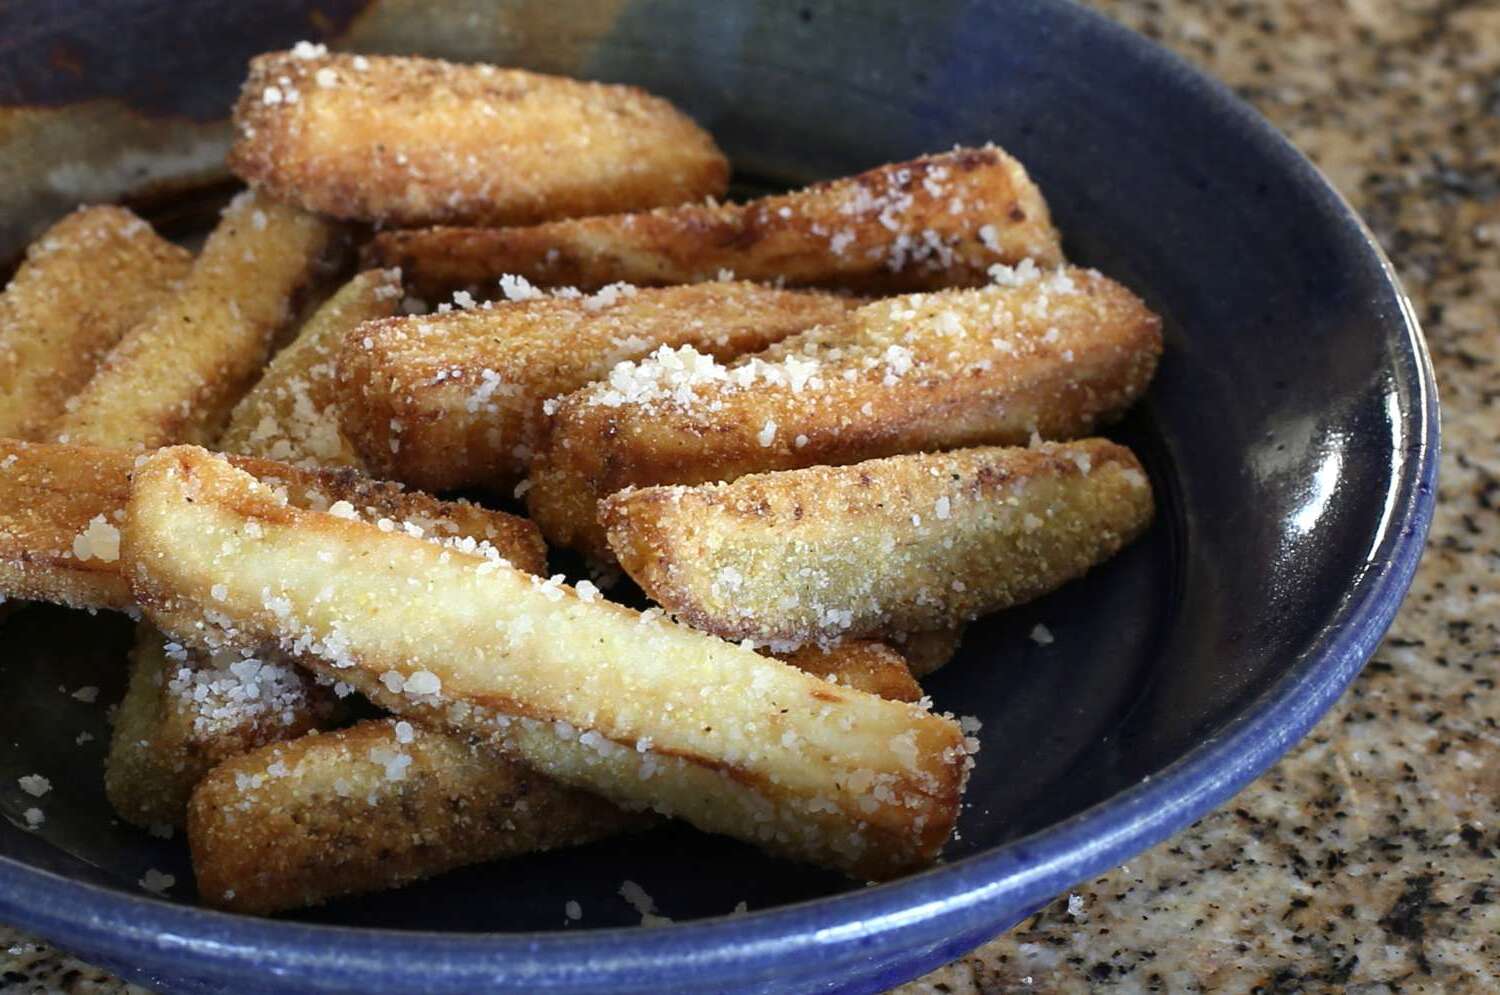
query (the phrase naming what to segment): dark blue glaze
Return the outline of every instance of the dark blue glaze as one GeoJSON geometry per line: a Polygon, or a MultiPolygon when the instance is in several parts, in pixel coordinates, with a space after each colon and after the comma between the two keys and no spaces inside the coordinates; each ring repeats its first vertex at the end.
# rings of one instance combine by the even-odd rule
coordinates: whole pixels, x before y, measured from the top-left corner
{"type": "MultiPolygon", "coordinates": [[[[1438,431],[1435,389],[1420,333],[1392,271],[1362,224],[1314,170],[1254,112],[1162,50],[1075,5],[1045,0],[1005,3],[694,4],[630,2],[598,43],[554,35],[506,41],[480,31],[407,46],[638,82],[678,101],[712,129],[743,171],[784,183],[837,174],[951,145],[995,140],[1024,159],[1048,196],[1072,257],[1129,283],[1166,317],[1167,355],[1147,402],[1111,433],[1143,454],[1159,496],[1160,518],[1144,541],[1081,582],[1038,603],[974,627],[959,658],[931,682],[937,705],[984,719],[984,746],[947,864],[902,881],[865,889],[682,830],[466,871],[397,893],[339,903],[296,920],[253,920],[195,909],[186,885],[173,903],[144,897],[131,885],[147,865],[185,873],[181,849],[108,824],[92,774],[57,790],[58,813],[38,836],[0,821],[0,916],[160,989],[174,992],[875,991],[933,968],[1003,930],[1047,898],[1161,840],[1230,796],[1309,730],[1372,653],[1407,590],[1433,510],[1438,431]],[[651,930],[608,928],[634,920],[615,892],[624,877],[639,881],[681,925],[651,930]],[[562,904],[581,900],[584,922],[564,929],[562,904]],[[1038,621],[1057,636],[1047,648],[1025,638],[1038,621]],[[743,897],[755,912],[723,917],[743,897]]],[[[47,770],[75,735],[39,693],[60,680],[7,652],[0,664],[0,729],[25,729],[0,775],[47,770]]],[[[170,5],[139,0],[111,6],[111,19],[178,31],[170,5]]],[[[70,624],[61,613],[29,612],[15,619],[39,645],[70,624]]],[[[201,87],[230,95],[240,72],[236,54],[201,87]]],[[[556,23],[589,23],[586,2],[558,0],[556,23]]],[[[171,47],[153,43],[151,73],[171,73],[171,47]]],[[[254,48],[287,44],[269,28],[254,48]]],[[[195,25],[197,44],[214,44],[211,30],[195,25]]]]}

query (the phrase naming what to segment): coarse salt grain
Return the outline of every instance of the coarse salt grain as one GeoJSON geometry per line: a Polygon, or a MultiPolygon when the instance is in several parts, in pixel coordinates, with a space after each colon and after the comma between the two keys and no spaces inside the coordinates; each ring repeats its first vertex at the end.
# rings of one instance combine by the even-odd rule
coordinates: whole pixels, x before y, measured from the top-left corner
{"type": "Polygon", "coordinates": [[[411,743],[415,737],[413,726],[405,720],[401,720],[396,723],[394,727],[394,732],[397,742],[404,744],[411,743]]]}
{"type": "Polygon", "coordinates": [[[154,868],[149,868],[139,882],[140,886],[146,890],[160,895],[175,885],[176,881],[175,876],[160,871],[154,868]]]}
{"type": "Polygon", "coordinates": [[[582,911],[580,903],[575,900],[570,900],[565,903],[565,914],[568,920],[576,921],[582,918],[582,911]]]}
{"type": "Polygon", "coordinates": [[[91,704],[96,702],[99,691],[98,686],[85,686],[78,689],[72,693],[71,697],[79,701],[87,704],[91,704]]]}
{"type": "Polygon", "coordinates": [[[34,797],[41,797],[51,790],[51,782],[41,775],[33,774],[23,776],[18,779],[18,784],[23,791],[34,797]]]}
{"type": "Polygon", "coordinates": [[[1030,639],[1037,644],[1043,646],[1050,645],[1055,641],[1052,633],[1045,625],[1038,623],[1033,628],[1030,634],[1030,639]]]}
{"type": "Polygon", "coordinates": [[[43,824],[45,820],[45,816],[40,808],[32,807],[24,811],[23,816],[29,828],[35,829],[43,824]]]}
{"type": "Polygon", "coordinates": [[[118,528],[110,524],[104,515],[100,514],[95,516],[84,531],[74,537],[72,545],[73,555],[80,560],[98,559],[102,562],[113,562],[119,559],[120,534],[118,528]]]}
{"type": "Polygon", "coordinates": [[[772,443],[776,434],[777,426],[774,420],[767,420],[757,436],[757,441],[761,447],[769,447],[772,443]]]}

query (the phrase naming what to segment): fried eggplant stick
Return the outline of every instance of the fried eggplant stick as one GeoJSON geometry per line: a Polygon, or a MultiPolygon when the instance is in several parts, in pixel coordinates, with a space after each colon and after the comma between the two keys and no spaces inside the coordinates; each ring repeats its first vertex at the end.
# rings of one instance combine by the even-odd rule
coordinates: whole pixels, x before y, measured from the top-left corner
{"type": "Polygon", "coordinates": [[[82,207],[56,223],[28,248],[26,257],[0,299],[0,437],[33,438],[65,411],[65,402],[91,378],[104,356],[134,324],[170,296],[191,265],[191,254],[157,236],[151,226],[127,209],[110,206],[82,207]]]}
{"type": "Polygon", "coordinates": [[[194,791],[188,817],[188,836],[198,890],[207,903],[240,913],[261,914],[318,904],[335,897],[394,888],[466,865],[571,846],[657,824],[648,813],[628,813],[590,792],[564,786],[478,743],[392,718],[269,745],[229,760],[210,772],[194,791]]]}
{"type": "Polygon", "coordinates": [[[48,428],[48,437],[59,441],[130,448],[149,448],[181,441],[208,441],[218,436],[230,409],[255,379],[267,359],[275,331],[287,320],[294,293],[310,280],[333,237],[331,226],[314,216],[248,192],[232,201],[175,295],[140,321],[114,346],[90,381],[67,404],[68,411],[48,428]]]}
{"type": "Polygon", "coordinates": [[[1048,267],[1062,261],[1059,238],[1042,195],[1019,163],[997,147],[989,146],[931,155],[743,204],[691,204],[643,213],[581,218],[530,227],[436,229],[380,232],[370,249],[381,265],[399,265],[416,292],[436,297],[457,289],[490,285],[503,274],[516,274],[541,285],[569,285],[589,289],[620,281],[641,285],[690,283],[717,279],[726,269],[741,279],[843,288],[878,295],[984,283],[989,266],[1031,258],[1048,267]]]}
{"type": "Polygon", "coordinates": [[[329,54],[314,45],[255,57],[233,115],[239,135],[229,155],[230,168],[252,185],[310,210],[337,217],[404,225],[459,224],[527,224],[553,219],[674,204],[724,193],[730,167],[710,136],[666,101],[634,87],[602,84],[484,65],[462,65],[426,58],[329,54]]]}
{"type": "MultiPolygon", "coordinates": [[[[0,596],[52,602],[78,608],[136,611],[119,568],[119,528],[130,489],[130,478],[140,456],[119,449],[0,440],[0,596]]],[[[284,487],[290,500],[298,506],[324,510],[343,501],[367,520],[413,521],[434,535],[467,536],[490,543],[521,569],[544,570],[546,550],[534,525],[527,520],[460,501],[444,501],[388,483],[374,481],[348,470],[309,470],[267,460],[233,457],[233,464],[270,485],[284,487]]]]}
{"type": "MultiPolygon", "coordinates": [[[[227,760],[200,780],[188,811],[188,835],[199,892],[208,902],[235,911],[261,914],[317,904],[336,896],[390,889],[466,865],[569,846],[658,824],[652,816],[624,811],[589,792],[563,786],[490,748],[447,732],[388,718],[271,745],[227,760]]],[[[879,642],[850,642],[826,651],[812,646],[787,661],[824,679],[896,700],[915,701],[922,695],[900,656],[879,642]]]]}
{"type": "Polygon", "coordinates": [[[792,645],[814,644],[893,631],[919,631],[950,627],[1046,594],[1113,555],[1143,531],[1152,516],[1152,495],[1146,476],[1131,451],[1101,438],[1023,448],[993,447],[883,458],[840,467],[817,467],[744,476],[728,484],[650,487],[619,492],[600,503],[610,543],[625,570],[665,609],[695,627],[728,639],[792,645]]]}
{"type": "Polygon", "coordinates": [[[996,271],[1008,283],[876,301],[837,322],[809,330],[725,367],[691,349],[660,350],[648,360],[616,366],[608,378],[562,400],[533,465],[528,502],[532,516],[550,541],[582,550],[606,562],[612,558],[597,518],[598,499],[628,486],[732,480],[747,473],[851,463],[884,456],[978,445],[1023,443],[1035,432],[1049,438],[1076,437],[1119,415],[1145,391],[1161,351],[1160,320],[1126,289],[1096,273],[1069,267],[1044,273],[1027,264],[1012,271],[996,271]]]}
{"type": "Polygon", "coordinates": [[[180,446],[151,456],[134,477],[123,548],[133,592],[156,624],[179,639],[207,648],[253,649],[270,643],[333,678],[348,682],[381,706],[428,725],[478,737],[545,774],[629,807],[644,807],[790,855],[872,878],[889,876],[932,861],[951,831],[970,760],[958,724],[920,708],[833,685],[746,648],[604,601],[590,585],[571,590],[557,578],[544,582],[498,560],[409,534],[292,507],[251,476],[203,450],[180,446]]]}
{"type": "Polygon", "coordinates": [[[278,352],[254,387],[237,405],[217,446],[221,451],[282,461],[309,467],[365,467],[356,450],[340,431],[337,404],[337,353],[346,334],[362,323],[393,315],[401,300],[400,274],[392,270],[373,270],[355,276],[317,310],[287,347],[278,352]]]}
{"type": "Polygon", "coordinates": [[[277,658],[246,658],[234,652],[195,660],[195,652],[168,641],[152,625],[140,623],[130,655],[130,680],[116,717],[105,769],[106,793],[115,811],[128,822],[144,827],[183,826],[192,790],[202,777],[220,763],[266,743],[294,738],[314,729],[327,728],[346,714],[338,697],[298,667],[277,658]]]}
{"type": "Polygon", "coordinates": [[[543,403],[607,375],[619,361],[642,358],[661,345],[690,345],[721,360],[760,350],[794,332],[840,317],[860,302],[827,294],[774,289],[750,283],[719,282],[672,288],[613,287],[589,297],[521,299],[443,314],[369,322],[347,337],[338,358],[339,402],[343,428],[373,472],[431,491],[473,487],[507,491],[525,476],[544,420],[543,403]]]}

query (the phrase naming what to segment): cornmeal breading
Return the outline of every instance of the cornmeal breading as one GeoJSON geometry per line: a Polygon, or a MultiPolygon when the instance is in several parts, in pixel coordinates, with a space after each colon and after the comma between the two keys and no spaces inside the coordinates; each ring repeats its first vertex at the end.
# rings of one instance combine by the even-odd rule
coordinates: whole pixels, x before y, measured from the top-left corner
{"type": "Polygon", "coordinates": [[[205,777],[194,792],[188,818],[188,836],[199,893],[211,904],[238,912],[262,914],[320,903],[337,896],[392,888],[469,864],[574,845],[656,824],[650,815],[628,813],[590,793],[566,787],[482,745],[393,718],[365,721],[349,728],[271,745],[227,761],[205,777]]]}
{"type": "Polygon", "coordinates": [[[327,223],[302,211],[247,192],[233,200],[175,294],[131,328],[106,356],[95,375],[69,403],[67,413],[47,427],[48,438],[59,441],[126,448],[149,448],[184,441],[207,441],[217,437],[230,410],[257,377],[268,356],[275,333],[287,320],[295,292],[312,278],[334,232],[327,223]]]}
{"type": "Polygon", "coordinates": [[[229,155],[230,168],[252,185],[311,210],[337,217],[406,225],[457,224],[526,224],[551,219],[676,204],[724,192],[730,168],[709,135],[667,102],[634,87],[596,83],[484,65],[461,65],[428,58],[354,55],[298,50],[255,57],[233,115],[239,136],[229,155]]]}
{"type": "Polygon", "coordinates": [[[215,766],[265,743],[293,738],[336,721],[342,711],[330,690],[316,685],[311,675],[281,660],[230,653],[194,661],[192,651],[166,640],[153,626],[141,623],[130,656],[131,678],[116,718],[105,770],[106,793],[117,814],[138,826],[183,826],[192,789],[215,766]]]}
{"type": "Polygon", "coordinates": [[[621,564],[652,598],[683,621],[727,639],[798,645],[954,626],[1045,594],[1111,556],[1145,529],[1152,515],[1152,495],[1146,476],[1131,451],[1101,438],[1023,448],[985,448],[884,458],[841,467],[817,467],[744,476],[728,484],[652,487],[621,492],[603,500],[600,514],[621,564]]]}
{"type": "Polygon", "coordinates": [[[393,315],[402,297],[399,272],[375,270],[358,274],[323,304],[298,333],[294,341],[276,355],[255,385],[235,408],[217,446],[222,451],[289,462],[304,466],[364,466],[356,450],[340,431],[336,387],[338,350],[346,334],[364,322],[393,315]]]}
{"type": "Polygon", "coordinates": [[[54,224],[28,248],[26,257],[0,299],[0,437],[35,438],[49,423],[64,413],[66,401],[92,377],[104,356],[134,324],[170,296],[191,265],[191,254],[157,236],[151,226],[127,209],[112,206],[83,207],[54,224]]]}
{"type": "MultiPolygon", "coordinates": [[[[56,602],[70,607],[134,611],[134,603],[120,574],[119,532],[137,456],[120,449],[22,442],[0,438],[0,596],[56,602]]],[[[489,542],[521,570],[544,571],[546,550],[534,525],[525,519],[459,501],[443,501],[346,470],[309,470],[267,460],[235,457],[234,464],[273,486],[284,487],[290,500],[301,506],[326,509],[341,501],[367,520],[417,521],[432,535],[469,536],[489,542]]]]}
{"type": "Polygon", "coordinates": [[[154,622],[173,636],[209,649],[274,644],[306,665],[355,687],[378,704],[419,722],[482,738],[544,773],[625,805],[641,805],[781,852],[869,877],[889,876],[933,860],[952,829],[969,760],[958,724],[915,706],[836,686],[737,645],[606,602],[590,584],[572,590],[557,578],[544,582],[471,548],[293,507],[256,479],[202,450],[179,446],[151,456],[134,476],[123,549],[133,593],[154,622]]]}
{"type": "Polygon", "coordinates": [[[983,283],[991,264],[1016,264],[1027,257],[1046,267],[1062,261],[1059,238],[1042,195],[1016,160],[993,146],[930,155],[744,204],[689,204],[641,213],[582,218],[529,227],[493,228],[445,228],[380,232],[370,249],[381,265],[399,265],[418,293],[440,296],[454,289],[491,285],[504,274],[515,274],[541,285],[570,285],[589,290],[619,281],[642,285],[690,283],[717,279],[726,271],[741,279],[848,288],[862,293],[886,294],[983,283]]]}
{"type": "Polygon", "coordinates": [[[660,350],[645,361],[618,365],[607,379],[563,399],[534,461],[527,505],[547,539],[608,561],[612,558],[597,516],[599,499],[628,486],[732,480],[747,473],[849,463],[890,455],[975,445],[1023,443],[1035,432],[1047,438],[1074,438],[1119,415],[1146,390],[1161,350],[1160,320],[1129,291],[1095,272],[1068,267],[1045,272],[1028,265],[995,273],[1003,282],[984,288],[905,296],[875,302],[833,323],[814,328],[726,366],[689,348],[660,350]]]}
{"type": "Polygon", "coordinates": [[[429,490],[475,487],[508,492],[526,473],[544,423],[544,403],[603,377],[620,361],[640,359],[660,346],[691,345],[722,360],[757,351],[797,331],[842,316],[859,302],[833,295],[775,289],[748,283],[727,282],[668,288],[612,287],[590,297],[549,297],[528,288],[511,290],[519,299],[440,314],[369,321],[348,335],[338,356],[340,410],[344,429],[374,473],[429,490]]]}

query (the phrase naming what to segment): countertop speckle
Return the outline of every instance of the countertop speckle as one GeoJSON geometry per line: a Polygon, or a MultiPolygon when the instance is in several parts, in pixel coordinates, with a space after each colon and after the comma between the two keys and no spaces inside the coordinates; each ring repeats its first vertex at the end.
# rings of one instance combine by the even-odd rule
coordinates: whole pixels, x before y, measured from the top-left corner
{"type": "MultiPolygon", "coordinates": [[[[1441,384],[1445,438],[1438,512],[1416,584],[1386,643],[1340,703],[1286,759],[1221,809],[1107,876],[1082,884],[1002,938],[902,990],[903,995],[1020,992],[1296,992],[1334,989],[1367,992],[1500,992],[1500,629],[1500,148],[1500,3],[1445,0],[1359,0],[1312,4],[1275,0],[1223,4],[1185,0],[1095,0],[1096,7],[1172,48],[1237,89],[1314,158],[1366,218],[1400,270],[1424,324],[1441,384]]],[[[0,927],[0,992],[141,993],[38,943],[0,927]]]]}

